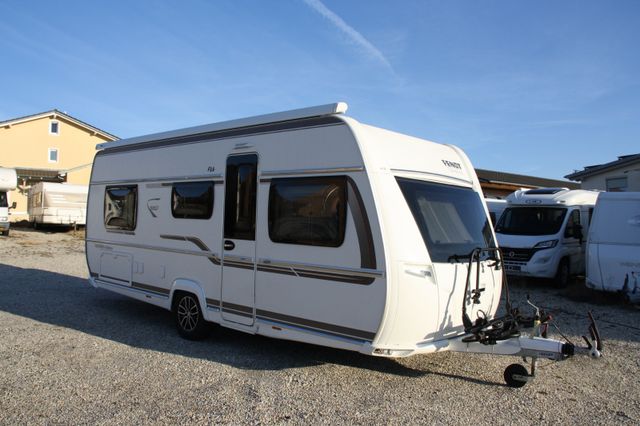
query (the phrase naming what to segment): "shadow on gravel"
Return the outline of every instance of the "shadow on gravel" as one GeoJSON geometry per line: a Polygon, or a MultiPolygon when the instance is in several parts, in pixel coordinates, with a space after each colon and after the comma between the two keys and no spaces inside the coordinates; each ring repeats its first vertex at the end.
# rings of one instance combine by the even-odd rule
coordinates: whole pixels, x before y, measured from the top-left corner
{"type": "Polygon", "coordinates": [[[37,321],[71,329],[135,347],[213,361],[244,369],[261,370],[276,370],[306,367],[328,363],[376,371],[382,373],[408,377],[418,377],[430,374],[445,375],[441,373],[417,370],[390,359],[367,356],[358,353],[251,335],[216,326],[210,337],[201,342],[190,342],[179,337],[174,327],[170,312],[154,306],[110,292],[92,288],[85,279],[36,269],[26,269],[0,264],[0,310],[37,321]]]}
{"type": "MultiPolygon", "coordinates": [[[[406,377],[417,377],[436,375],[484,385],[505,386],[501,383],[492,382],[425,369],[415,369],[392,359],[368,356],[353,352],[251,335],[221,327],[215,327],[210,338],[200,342],[186,341],[179,337],[174,327],[170,312],[154,306],[110,292],[91,288],[86,279],[35,269],[26,269],[0,264],[0,310],[37,321],[71,329],[134,347],[208,360],[243,369],[260,370],[280,370],[314,366],[329,363],[406,377]]],[[[630,315],[621,323],[606,323],[606,339],[627,340],[632,339],[640,341],[640,311],[626,307],[609,306],[620,314],[628,310],[630,315]]],[[[540,289],[528,283],[512,283],[516,292],[530,291],[535,299],[544,298],[545,294],[554,294],[554,290],[540,289]]]]}

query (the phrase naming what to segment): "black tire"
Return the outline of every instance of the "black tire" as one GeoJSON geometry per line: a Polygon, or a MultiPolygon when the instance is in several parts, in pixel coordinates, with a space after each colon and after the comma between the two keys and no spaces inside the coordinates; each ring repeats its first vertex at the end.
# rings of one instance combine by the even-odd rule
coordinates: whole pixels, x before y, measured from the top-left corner
{"type": "Polygon", "coordinates": [[[561,288],[565,288],[568,286],[570,279],[570,272],[569,263],[567,259],[563,258],[559,263],[554,280],[557,287],[561,288]]]}
{"type": "Polygon", "coordinates": [[[7,231],[3,231],[0,233],[4,236],[8,237],[9,235],[9,230],[5,230],[7,231]]]}
{"type": "Polygon", "coordinates": [[[524,380],[520,377],[528,377],[529,375],[527,369],[523,365],[519,364],[511,364],[505,369],[504,374],[504,378],[506,383],[509,387],[516,388],[521,388],[528,382],[524,380]]]}
{"type": "Polygon", "coordinates": [[[208,325],[204,319],[198,299],[194,294],[186,293],[180,293],[175,297],[173,307],[174,320],[180,336],[189,340],[200,340],[207,336],[209,329],[208,325]]]}

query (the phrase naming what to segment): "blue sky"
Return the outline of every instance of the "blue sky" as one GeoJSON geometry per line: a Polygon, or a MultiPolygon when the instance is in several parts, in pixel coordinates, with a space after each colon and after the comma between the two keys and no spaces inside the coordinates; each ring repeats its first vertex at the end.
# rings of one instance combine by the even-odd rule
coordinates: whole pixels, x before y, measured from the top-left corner
{"type": "Polygon", "coordinates": [[[360,121],[431,140],[459,145],[467,152],[476,167],[554,178],[559,178],[583,166],[611,161],[620,155],[640,152],[640,1],[414,1],[254,0],[200,1],[36,1],[0,0],[0,78],[3,83],[0,98],[0,121],[56,108],[123,138],[131,136],[271,112],[338,101],[349,103],[349,114],[360,121]]]}

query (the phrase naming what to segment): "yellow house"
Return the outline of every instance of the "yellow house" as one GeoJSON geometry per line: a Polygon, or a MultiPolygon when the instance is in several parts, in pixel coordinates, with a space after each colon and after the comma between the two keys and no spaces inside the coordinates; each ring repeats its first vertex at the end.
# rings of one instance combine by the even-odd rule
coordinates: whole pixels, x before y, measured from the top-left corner
{"type": "Polygon", "coordinates": [[[10,201],[17,203],[16,209],[11,212],[11,222],[28,219],[27,212],[27,194],[30,186],[40,181],[63,182],[88,185],[90,178],[91,169],[96,144],[119,139],[117,137],[58,110],[53,110],[41,113],[0,122],[0,167],[16,168],[18,179],[18,189],[10,193],[10,201]]]}

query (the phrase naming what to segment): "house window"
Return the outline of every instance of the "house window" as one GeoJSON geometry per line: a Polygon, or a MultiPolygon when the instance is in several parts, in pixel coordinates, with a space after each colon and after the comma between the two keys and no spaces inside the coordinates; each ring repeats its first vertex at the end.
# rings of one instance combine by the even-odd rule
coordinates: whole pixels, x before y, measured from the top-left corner
{"type": "Polygon", "coordinates": [[[189,219],[207,219],[211,218],[213,210],[213,199],[214,195],[213,186],[213,182],[189,182],[187,183],[174,183],[172,189],[172,214],[174,218],[189,219]]]}
{"type": "Polygon", "coordinates": [[[57,163],[58,161],[58,149],[56,148],[49,148],[48,151],[48,161],[51,163],[57,163]]]}
{"type": "Polygon", "coordinates": [[[117,186],[107,187],[105,192],[104,213],[104,219],[105,227],[109,230],[118,230],[133,231],[136,227],[137,203],[137,185],[130,185],[128,186],[117,186]]]}
{"type": "Polygon", "coordinates": [[[59,122],[57,121],[50,121],[50,134],[55,134],[55,135],[59,134],[59,122]]]}
{"type": "Polygon", "coordinates": [[[314,177],[312,178],[293,178],[273,179],[270,188],[268,213],[269,235],[272,242],[305,245],[335,247],[342,245],[345,236],[347,202],[346,179],[342,177],[314,177]]]}
{"type": "Polygon", "coordinates": [[[627,177],[623,177],[619,178],[610,178],[606,180],[606,190],[610,192],[623,192],[627,190],[627,177]]]}

